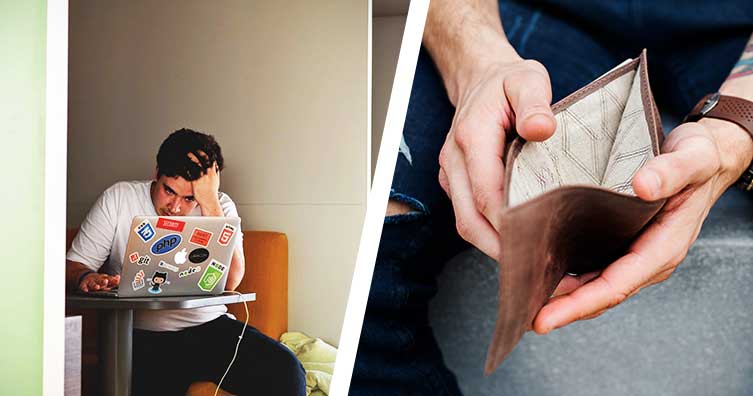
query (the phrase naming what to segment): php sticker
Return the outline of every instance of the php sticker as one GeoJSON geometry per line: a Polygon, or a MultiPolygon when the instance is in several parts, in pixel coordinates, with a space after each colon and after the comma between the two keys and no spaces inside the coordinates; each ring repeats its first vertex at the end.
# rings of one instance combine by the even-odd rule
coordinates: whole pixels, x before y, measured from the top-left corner
{"type": "Polygon", "coordinates": [[[136,291],[141,289],[145,286],[145,282],[144,278],[145,274],[143,270],[139,270],[136,274],[134,279],[132,283],[133,290],[136,291]]]}
{"type": "Polygon", "coordinates": [[[147,255],[143,256],[140,256],[137,261],[137,264],[140,265],[149,265],[150,261],[151,261],[151,257],[147,255]]]}
{"type": "Polygon", "coordinates": [[[182,271],[178,274],[179,278],[183,278],[185,277],[201,271],[201,266],[197,266],[193,267],[190,267],[186,270],[182,271]]]}
{"type": "Polygon", "coordinates": [[[180,234],[169,234],[156,241],[151,247],[151,252],[156,255],[160,255],[168,253],[178,247],[182,239],[180,234]]]}
{"type": "Polygon", "coordinates": [[[203,274],[198,283],[200,289],[206,292],[211,292],[222,277],[227,267],[223,264],[215,260],[212,260],[205,270],[203,274]]]}
{"type": "Polygon", "coordinates": [[[129,261],[132,263],[136,263],[139,259],[140,256],[139,256],[138,252],[134,252],[129,255],[129,261]]]}
{"type": "Polygon", "coordinates": [[[212,237],[213,233],[199,228],[198,227],[193,230],[189,240],[189,242],[200,246],[207,247],[212,237]]]}
{"type": "Polygon", "coordinates": [[[161,262],[157,265],[161,268],[165,268],[174,272],[178,272],[179,270],[179,268],[173,265],[167,263],[163,261],[159,261],[161,262]]]}
{"type": "Polygon", "coordinates": [[[227,246],[232,238],[235,232],[235,227],[232,226],[228,224],[225,224],[218,238],[218,243],[223,246],[227,246]]]}
{"type": "Polygon", "coordinates": [[[186,223],[183,221],[165,218],[159,218],[155,227],[169,230],[178,232],[182,232],[184,228],[186,223]]]}
{"type": "Polygon", "coordinates": [[[142,240],[143,242],[147,242],[155,236],[155,232],[148,220],[143,220],[139,225],[138,224],[134,230],[137,234],[142,240]]]}
{"type": "Polygon", "coordinates": [[[200,263],[205,261],[209,256],[209,251],[206,249],[202,248],[198,248],[192,251],[191,251],[188,257],[189,261],[196,264],[196,263],[200,263]]]}

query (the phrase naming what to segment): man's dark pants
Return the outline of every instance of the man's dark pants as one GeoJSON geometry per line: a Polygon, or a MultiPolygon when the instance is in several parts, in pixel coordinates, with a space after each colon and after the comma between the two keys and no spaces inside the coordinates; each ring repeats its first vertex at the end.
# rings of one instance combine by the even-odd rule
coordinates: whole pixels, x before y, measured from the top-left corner
{"type": "MultiPolygon", "coordinates": [[[[243,323],[224,315],[212,321],[176,332],[169,331],[157,332],[134,329],[133,345],[133,395],[184,396],[191,383],[199,381],[210,381],[217,384],[224,373],[233,355],[243,323]]],[[[306,396],[305,370],[293,353],[280,343],[266,336],[251,326],[247,326],[234,363],[221,387],[237,396],[259,395],[306,396]]]]}
{"type": "MultiPolygon", "coordinates": [[[[398,157],[390,198],[407,203],[414,209],[410,214],[386,217],[373,278],[350,390],[352,396],[428,395],[439,396],[461,394],[455,377],[445,365],[428,320],[428,303],[436,291],[436,278],[447,260],[469,246],[457,236],[451,203],[438,183],[438,156],[450,127],[454,112],[439,76],[427,52],[422,48],[418,61],[403,135],[406,147],[398,157]]],[[[648,49],[649,74],[653,90],[662,113],[680,117],[704,95],[717,90],[741,54],[753,30],[753,1],[591,1],[571,2],[550,0],[521,2],[501,1],[500,12],[507,37],[521,56],[542,62],[550,73],[554,102],[578,89],[626,59],[638,56],[644,47],[648,49]]],[[[489,334],[478,334],[479,342],[487,342],[489,334]]]]}

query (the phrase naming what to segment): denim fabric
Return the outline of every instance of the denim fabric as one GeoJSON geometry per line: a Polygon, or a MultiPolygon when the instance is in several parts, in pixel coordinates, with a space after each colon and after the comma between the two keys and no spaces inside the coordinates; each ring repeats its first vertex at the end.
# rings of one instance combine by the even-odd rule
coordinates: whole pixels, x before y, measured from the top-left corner
{"type": "MultiPolygon", "coordinates": [[[[183,396],[192,382],[203,381],[219,382],[233,356],[243,323],[224,315],[209,322],[179,331],[152,331],[133,329],[133,395],[183,396]]],[[[238,354],[221,387],[231,393],[238,396],[253,395],[306,396],[306,379],[303,367],[294,354],[285,346],[260,332],[252,326],[247,326],[238,350],[238,354]]]]}
{"type": "MultiPolygon", "coordinates": [[[[455,113],[441,80],[427,52],[423,48],[419,55],[403,135],[403,144],[395,168],[391,198],[410,204],[415,210],[408,214],[386,218],[376,263],[349,395],[460,395],[455,376],[445,366],[427,318],[428,301],[436,294],[436,278],[447,260],[468,246],[456,235],[451,204],[438,182],[438,156],[455,113]]],[[[643,48],[647,48],[650,79],[660,110],[677,115],[685,114],[703,94],[716,91],[739,57],[753,29],[753,1],[741,1],[585,1],[540,0],[523,3],[503,0],[500,4],[500,12],[507,37],[523,58],[537,59],[546,66],[552,83],[553,100],[557,101],[627,59],[637,56],[643,48]]],[[[488,334],[479,334],[479,342],[486,343],[488,334]]]]}

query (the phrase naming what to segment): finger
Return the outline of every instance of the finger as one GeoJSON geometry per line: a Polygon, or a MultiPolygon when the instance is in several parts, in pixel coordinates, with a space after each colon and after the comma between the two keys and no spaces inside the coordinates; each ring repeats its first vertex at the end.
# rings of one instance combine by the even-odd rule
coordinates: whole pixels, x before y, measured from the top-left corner
{"type": "Polygon", "coordinates": [[[210,159],[208,155],[204,151],[199,149],[199,150],[196,151],[197,154],[206,161],[208,162],[210,159]]]}
{"type": "Polygon", "coordinates": [[[687,186],[703,182],[717,173],[720,167],[720,162],[718,150],[712,138],[694,124],[682,124],[671,133],[665,145],[666,152],[649,160],[636,174],[633,180],[634,191],[642,199],[649,201],[670,197],[676,194],[687,186]]]}
{"type": "Polygon", "coordinates": [[[440,185],[447,195],[449,199],[451,196],[450,187],[447,175],[444,169],[440,168],[438,177],[440,185]]]}
{"type": "Polygon", "coordinates": [[[451,138],[446,142],[449,146],[444,156],[447,162],[446,170],[451,192],[451,199],[456,219],[456,227],[459,234],[463,239],[469,242],[494,259],[498,258],[499,250],[498,234],[487,220],[476,208],[466,167],[460,150],[451,138]]]}
{"type": "Polygon", "coordinates": [[[502,160],[504,149],[504,132],[497,122],[488,122],[483,118],[475,118],[456,127],[456,141],[463,154],[471,189],[473,202],[477,210],[482,213],[495,230],[499,230],[499,214],[502,209],[503,193],[504,164],[502,160]]]}
{"type": "Polygon", "coordinates": [[[516,129],[519,135],[527,140],[540,141],[547,139],[555,132],[556,122],[550,105],[552,97],[551,86],[548,73],[543,65],[533,60],[528,60],[526,69],[509,74],[504,81],[504,91],[515,115],[516,121],[516,129]]]}
{"type": "Polygon", "coordinates": [[[190,160],[197,165],[201,167],[201,163],[197,156],[197,155],[192,152],[187,153],[187,155],[190,160]]]}
{"type": "Polygon", "coordinates": [[[669,267],[675,267],[684,256],[688,246],[683,243],[691,236],[684,234],[689,227],[685,223],[686,213],[678,213],[675,217],[681,221],[669,219],[667,224],[653,222],[633,245],[628,253],[610,265],[597,277],[579,287],[570,293],[550,300],[539,312],[534,320],[534,331],[544,334],[578,320],[584,319],[617,305],[646,285],[655,275],[669,267]]]}
{"type": "Polygon", "coordinates": [[[188,152],[187,155],[189,159],[193,162],[196,167],[188,172],[189,174],[197,179],[201,177],[205,173],[206,165],[201,162],[199,155],[195,152],[188,152]]]}
{"type": "Polygon", "coordinates": [[[593,279],[597,277],[600,273],[599,271],[591,272],[575,276],[571,275],[567,275],[562,279],[553,293],[551,297],[556,297],[562,295],[568,294],[575,290],[579,287],[593,279]]]}
{"type": "Polygon", "coordinates": [[[211,167],[211,162],[209,157],[204,151],[200,150],[197,150],[193,152],[195,155],[199,160],[201,164],[200,165],[203,169],[207,169],[211,167]]]}
{"type": "Polygon", "coordinates": [[[82,282],[79,286],[79,287],[83,292],[87,292],[89,291],[88,284],[87,286],[86,282],[82,282]]]}
{"type": "Polygon", "coordinates": [[[116,275],[110,278],[110,283],[114,286],[118,286],[121,278],[120,275],[116,275]]]}

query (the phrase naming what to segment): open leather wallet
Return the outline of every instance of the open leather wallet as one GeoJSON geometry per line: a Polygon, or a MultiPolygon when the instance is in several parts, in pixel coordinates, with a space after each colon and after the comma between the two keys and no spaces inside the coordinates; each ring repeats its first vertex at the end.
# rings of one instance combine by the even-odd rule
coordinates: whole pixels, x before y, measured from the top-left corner
{"type": "Polygon", "coordinates": [[[650,159],[659,154],[663,136],[660,118],[650,89],[645,49],[637,59],[627,61],[554,105],[552,109],[557,122],[556,131],[550,139],[542,142],[528,142],[518,137],[510,144],[505,157],[506,170],[500,234],[501,242],[498,316],[484,371],[490,374],[514,348],[566,273],[584,273],[602,269],[626,253],[630,244],[662,207],[666,200],[648,202],[636,197],[632,187],[633,175],[650,159]]]}

